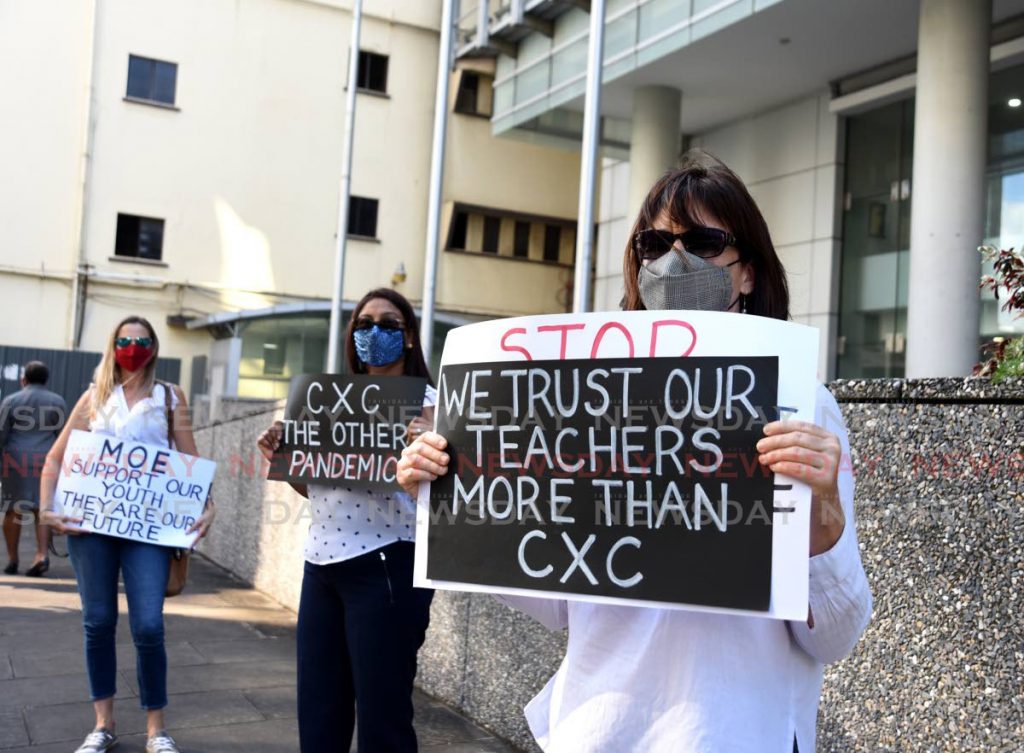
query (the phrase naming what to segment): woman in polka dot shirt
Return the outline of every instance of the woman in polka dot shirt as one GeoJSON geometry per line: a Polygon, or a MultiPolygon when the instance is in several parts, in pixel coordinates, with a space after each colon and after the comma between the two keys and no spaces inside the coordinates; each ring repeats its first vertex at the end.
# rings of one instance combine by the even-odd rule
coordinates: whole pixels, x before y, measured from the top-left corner
{"type": "MultiPolygon", "coordinates": [[[[342,486],[292,485],[311,502],[311,523],[305,546],[305,564],[298,620],[298,717],[301,752],[349,751],[355,725],[358,729],[359,753],[411,752],[416,750],[411,693],[416,672],[416,657],[427,630],[432,591],[412,587],[416,503],[396,485],[391,493],[359,491],[342,486]]],[[[379,376],[420,376],[433,384],[421,349],[413,308],[404,297],[389,288],[370,291],[355,307],[344,341],[349,373],[379,376]]],[[[431,427],[436,391],[428,385],[424,401],[424,416],[414,420],[409,429],[411,436],[431,427]]],[[[259,437],[258,446],[268,459],[281,443],[282,425],[278,422],[259,437]]]]}

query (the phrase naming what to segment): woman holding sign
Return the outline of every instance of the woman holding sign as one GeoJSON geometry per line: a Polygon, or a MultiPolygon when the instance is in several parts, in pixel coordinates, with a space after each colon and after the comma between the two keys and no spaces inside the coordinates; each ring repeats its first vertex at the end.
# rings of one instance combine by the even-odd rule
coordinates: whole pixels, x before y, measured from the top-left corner
{"type": "MultiPolygon", "coordinates": [[[[167,704],[167,662],[164,641],[163,607],[172,548],[78,529],[82,519],[55,512],[54,496],[71,432],[76,429],[154,445],[163,445],[188,455],[197,455],[187,404],[180,387],[155,380],[159,341],[153,326],[143,317],[129,316],[114,327],[91,386],[80,398],[61,434],[48,455],[41,482],[42,520],[58,533],[68,534],[68,548],[82,602],[86,662],[96,723],[76,753],[102,753],[117,744],[113,704],[117,676],[115,638],[118,609],[118,575],[124,580],[131,631],[136,650],[140,702],[147,716],[147,753],[177,753],[178,748],[165,730],[164,709],[167,704]]],[[[207,499],[205,511],[187,532],[205,536],[214,518],[213,499],[207,499]]]]}
{"type": "MultiPolygon", "coordinates": [[[[817,422],[771,421],[756,446],[759,463],[774,472],[802,480],[810,487],[809,600],[806,620],[791,621],[741,615],[510,596],[497,597],[553,629],[569,628],[567,653],[557,673],[526,709],[528,722],[541,747],[549,753],[597,753],[606,751],[786,753],[815,750],[815,724],[824,666],[850,653],[870,618],[872,600],[860,558],[854,526],[853,485],[847,432],[834,397],[821,385],[815,394],[817,422]]],[[[739,178],[721,163],[696,154],[658,180],[645,198],[624,255],[625,310],[704,310],[788,320],[789,298],[785,275],[761,213],[739,178]]],[[[407,448],[399,465],[399,480],[409,493],[448,472],[450,459],[443,436],[428,431],[407,448]]]]}
{"type": "MultiPolygon", "coordinates": [[[[356,726],[360,753],[408,753],[417,750],[411,697],[416,670],[417,653],[425,638],[433,591],[412,587],[416,504],[396,486],[392,492],[359,491],[343,486],[293,485],[297,492],[309,498],[312,518],[304,552],[305,563],[298,619],[298,722],[302,753],[348,750],[356,726]]],[[[427,379],[424,409],[435,405],[436,395],[420,344],[414,310],[404,297],[389,288],[370,291],[355,307],[344,339],[349,373],[383,377],[413,376],[427,379]]],[[[261,435],[257,445],[269,461],[281,444],[283,433],[280,421],[261,435]]],[[[408,432],[413,436],[433,424],[423,417],[414,420],[408,432]]]]}

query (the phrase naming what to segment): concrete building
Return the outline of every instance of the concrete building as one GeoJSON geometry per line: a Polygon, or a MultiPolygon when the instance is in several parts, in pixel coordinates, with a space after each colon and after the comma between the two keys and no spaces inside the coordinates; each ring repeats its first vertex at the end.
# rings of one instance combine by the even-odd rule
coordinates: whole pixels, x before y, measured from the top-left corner
{"type": "MultiPolygon", "coordinates": [[[[113,324],[127,313],[144,313],[160,330],[164,355],[183,359],[183,381],[196,392],[260,398],[285,396],[291,375],[323,369],[334,261],[351,13],[349,0],[32,0],[0,2],[0,159],[4,177],[0,187],[0,344],[101,350],[113,324]]],[[[575,149],[493,137],[490,133],[492,61],[469,61],[453,73],[449,142],[444,201],[444,246],[438,279],[438,339],[453,325],[483,317],[565,310],[571,288],[578,166],[575,149]]],[[[441,9],[440,0],[365,0],[344,297],[349,306],[370,288],[391,285],[415,301],[422,291],[428,181],[441,9]]]]}
{"type": "MultiPolygon", "coordinates": [[[[976,286],[983,267],[976,248],[983,242],[1020,248],[1024,240],[1024,0],[607,0],[601,115],[604,144],[595,287],[596,309],[616,309],[621,293],[621,259],[631,224],[645,191],[688,145],[705,148],[739,172],[761,207],[789,276],[794,320],[817,327],[821,333],[821,377],[966,375],[977,360],[981,338],[1024,332],[1024,321],[1010,321],[991,298],[983,299],[976,286]]],[[[493,131],[499,136],[523,135],[579,143],[586,78],[589,3],[560,0],[464,0],[460,16],[460,56],[495,60],[493,131]]]]}

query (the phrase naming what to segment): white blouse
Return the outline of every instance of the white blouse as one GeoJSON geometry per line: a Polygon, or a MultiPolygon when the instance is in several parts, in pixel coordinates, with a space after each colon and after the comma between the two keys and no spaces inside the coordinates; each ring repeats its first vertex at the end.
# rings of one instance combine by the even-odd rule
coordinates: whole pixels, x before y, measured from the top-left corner
{"type": "MultiPolygon", "coordinates": [[[[355,490],[344,486],[308,485],[307,490],[311,511],[311,522],[304,548],[305,561],[318,565],[327,565],[369,553],[397,541],[414,541],[416,510],[414,499],[400,489],[396,481],[393,492],[385,493],[355,490]]],[[[423,403],[425,408],[436,404],[436,390],[428,384],[423,403]]]]}
{"type": "MultiPolygon", "coordinates": [[[[168,421],[167,423],[165,388],[161,382],[153,386],[151,395],[139,400],[129,409],[122,385],[117,385],[104,405],[97,408],[90,420],[90,430],[97,433],[157,445],[168,445],[168,421]]],[[[179,401],[173,388],[171,394],[172,411],[177,407],[179,401]]]]}
{"type": "Polygon", "coordinates": [[[843,455],[838,482],[846,523],[839,541],[827,552],[810,558],[809,604],[815,622],[812,630],[805,621],[789,622],[772,619],[499,595],[497,599],[530,615],[552,630],[568,628],[568,650],[557,672],[525,709],[531,730],[545,753],[726,753],[792,753],[795,736],[801,753],[815,751],[816,718],[825,664],[845,657],[853,648],[870,619],[873,601],[862,565],[854,526],[853,481],[847,432],[834,398],[822,385],[817,394],[817,423],[840,436],[843,455]]]}

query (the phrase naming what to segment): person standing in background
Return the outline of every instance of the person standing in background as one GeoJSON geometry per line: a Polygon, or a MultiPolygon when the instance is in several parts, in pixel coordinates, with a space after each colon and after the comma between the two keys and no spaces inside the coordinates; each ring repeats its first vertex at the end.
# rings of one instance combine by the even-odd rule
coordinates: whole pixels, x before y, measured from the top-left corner
{"type": "Polygon", "coordinates": [[[49,375],[48,367],[40,361],[30,361],[24,367],[21,381],[22,389],[6,397],[0,404],[0,508],[4,512],[3,531],[8,553],[8,563],[4,570],[5,575],[17,574],[19,563],[19,543],[22,526],[31,514],[35,527],[37,546],[35,558],[25,574],[31,577],[40,577],[49,569],[48,548],[49,528],[39,523],[40,477],[45,457],[63,428],[67,413],[66,402],[61,396],[45,388],[49,375]]]}

